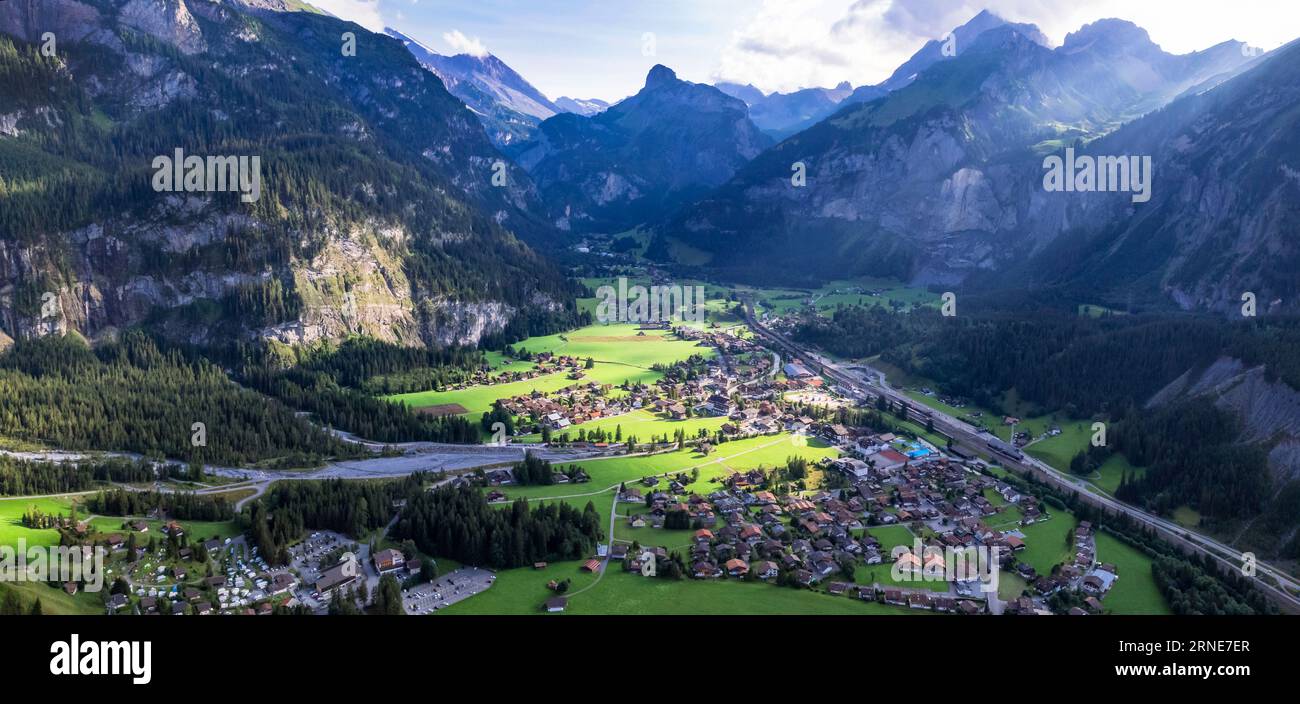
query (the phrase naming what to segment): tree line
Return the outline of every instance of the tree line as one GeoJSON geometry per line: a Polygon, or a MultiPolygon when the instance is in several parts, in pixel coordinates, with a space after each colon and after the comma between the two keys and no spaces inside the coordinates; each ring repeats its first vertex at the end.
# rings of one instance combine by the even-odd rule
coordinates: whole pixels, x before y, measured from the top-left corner
{"type": "Polygon", "coordinates": [[[532,508],[522,497],[504,510],[490,506],[481,492],[470,487],[445,487],[429,492],[423,492],[409,499],[392,533],[398,539],[411,539],[423,553],[451,558],[461,563],[487,566],[499,569],[530,565],[539,561],[571,560],[589,555],[602,534],[599,515],[590,501],[580,510],[560,500],[532,508]]]}

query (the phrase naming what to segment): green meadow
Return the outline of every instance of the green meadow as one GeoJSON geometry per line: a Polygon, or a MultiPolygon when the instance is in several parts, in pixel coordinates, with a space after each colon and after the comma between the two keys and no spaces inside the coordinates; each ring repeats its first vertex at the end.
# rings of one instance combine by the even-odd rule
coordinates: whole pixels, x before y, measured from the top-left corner
{"type": "MultiPolygon", "coordinates": [[[[595,382],[617,386],[625,383],[652,383],[663,376],[651,368],[654,364],[669,364],[687,359],[693,355],[712,357],[714,350],[691,341],[672,338],[663,330],[640,331],[633,325],[593,325],[573,332],[530,338],[517,344],[516,348],[533,353],[546,352],[595,360],[593,368],[583,370],[585,376],[579,380],[569,379],[567,373],[559,372],[516,382],[478,386],[461,390],[429,391],[392,395],[385,398],[417,408],[457,403],[466,409],[465,416],[473,421],[490,409],[496,400],[539,391],[547,394],[578,383],[595,382]]],[[[531,368],[532,363],[514,361],[504,368],[518,371],[531,368]]],[[[503,365],[504,357],[499,353],[491,353],[487,360],[495,365],[503,365]]]]}
{"type": "Polygon", "coordinates": [[[32,507],[44,513],[67,515],[71,509],[71,500],[67,498],[10,498],[0,500],[0,545],[15,546],[18,539],[25,539],[28,546],[40,545],[44,546],[57,545],[59,540],[58,532],[52,529],[42,530],[29,529],[21,525],[21,516],[32,507]]]}
{"type": "MultiPolygon", "coordinates": [[[[568,431],[571,436],[575,436],[578,428],[586,431],[603,430],[613,434],[616,429],[621,429],[623,439],[633,435],[641,441],[648,441],[654,436],[672,435],[679,430],[684,430],[688,438],[693,438],[701,428],[713,433],[729,420],[724,417],[694,417],[681,420],[674,420],[648,410],[640,409],[626,414],[599,419],[574,426],[568,431]]],[[[516,437],[514,442],[540,442],[542,437],[538,434],[516,437]]]]}
{"type": "Polygon", "coordinates": [[[591,478],[591,483],[541,486],[508,486],[499,488],[510,499],[520,496],[539,498],[594,494],[623,483],[634,484],[644,477],[700,469],[700,482],[688,488],[699,493],[706,493],[717,487],[712,482],[733,472],[784,464],[790,456],[802,456],[814,462],[824,457],[838,457],[838,451],[820,441],[783,433],[777,435],[756,437],[722,443],[706,456],[693,447],[647,456],[617,456],[608,458],[584,460],[574,463],[583,467],[591,478]]]}
{"type": "Polygon", "coordinates": [[[546,586],[550,580],[571,579],[566,613],[584,615],[890,615],[904,615],[917,613],[905,608],[865,602],[846,596],[833,597],[822,592],[733,579],[670,581],[625,573],[613,562],[602,578],[580,571],[580,562],[554,563],[543,570],[520,568],[500,572],[495,584],[487,591],[437,612],[450,615],[501,614],[543,614],[542,604],[554,595],[546,586]]]}
{"type": "Polygon", "coordinates": [[[1104,531],[1098,531],[1095,539],[1098,562],[1116,565],[1119,578],[1102,601],[1106,609],[1115,614],[1164,615],[1172,613],[1155,582],[1152,572],[1152,560],[1146,555],[1104,531]]]}

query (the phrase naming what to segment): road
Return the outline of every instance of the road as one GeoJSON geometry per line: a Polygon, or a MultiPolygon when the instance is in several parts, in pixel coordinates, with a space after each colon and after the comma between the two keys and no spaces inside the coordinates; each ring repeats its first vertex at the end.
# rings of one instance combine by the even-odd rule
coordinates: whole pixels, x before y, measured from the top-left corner
{"type": "MultiPolygon", "coordinates": [[[[914,408],[914,401],[890,386],[884,374],[868,366],[856,365],[862,372],[854,373],[819,354],[798,345],[760,323],[754,315],[751,302],[746,301],[743,309],[746,321],[754,332],[788,353],[814,361],[821,367],[821,375],[841,387],[842,392],[858,401],[873,402],[880,396],[907,406],[909,418],[921,423],[931,420],[936,431],[952,439],[954,448],[971,456],[992,457],[987,438],[972,426],[938,410],[914,408]]],[[[1094,490],[1089,482],[1062,473],[1027,454],[1018,459],[998,454],[995,459],[1005,466],[1075,495],[1080,499],[1108,513],[1125,515],[1136,523],[1152,530],[1163,539],[1188,554],[1199,556],[1208,555],[1224,570],[1241,574],[1241,552],[1214,539],[1187,529],[1168,520],[1114,499],[1094,490]]],[[[1300,615],[1300,582],[1286,573],[1263,562],[1258,562],[1254,584],[1284,612],[1300,615]],[[1260,579],[1263,574],[1275,579],[1282,588],[1260,579]]]]}

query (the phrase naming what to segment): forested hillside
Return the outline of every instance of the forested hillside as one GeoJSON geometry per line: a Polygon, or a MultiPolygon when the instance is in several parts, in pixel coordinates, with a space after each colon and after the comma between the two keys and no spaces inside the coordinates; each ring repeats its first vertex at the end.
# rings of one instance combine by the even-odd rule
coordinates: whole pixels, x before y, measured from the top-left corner
{"type": "Polygon", "coordinates": [[[574,322],[574,287],[513,234],[544,243],[552,230],[529,213],[541,211],[526,173],[507,164],[504,186],[492,186],[499,156],[472,115],[395,40],[321,14],[253,11],[240,4],[168,0],[175,12],[147,18],[124,9],[128,0],[50,0],[46,3],[0,3],[0,103],[7,118],[0,139],[0,287],[12,286],[12,294],[0,296],[0,330],[13,339],[76,330],[93,338],[108,328],[143,323],[180,341],[263,337],[297,344],[359,333],[411,345],[471,344],[488,336],[554,332],[574,322]],[[154,159],[179,149],[192,156],[257,156],[261,165],[261,196],[249,204],[232,192],[172,193],[153,190],[154,159]],[[43,52],[37,25],[58,35],[53,56],[43,52]],[[345,32],[356,38],[354,55],[342,50],[345,32]]]}

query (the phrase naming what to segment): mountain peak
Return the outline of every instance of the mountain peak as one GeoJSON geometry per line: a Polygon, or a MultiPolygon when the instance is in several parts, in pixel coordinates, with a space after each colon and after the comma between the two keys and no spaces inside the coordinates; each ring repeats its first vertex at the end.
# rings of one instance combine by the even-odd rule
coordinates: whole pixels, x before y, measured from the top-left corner
{"type": "Polygon", "coordinates": [[[677,80],[677,76],[673,70],[661,64],[656,64],[648,73],[645,86],[647,88],[653,88],[664,84],[673,82],[677,80]]]}
{"type": "Polygon", "coordinates": [[[1136,47],[1147,48],[1155,46],[1146,30],[1130,21],[1108,17],[1089,24],[1067,35],[1062,47],[1068,50],[1081,48],[1088,45],[1100,43],[1112,47],[1136,47]]]}
{"type": "Polygon", "coordinates": [[[840,91],[852,91],[853,87],[849,81],[843,81],[835,87],[835,90],[840,91]]]}

